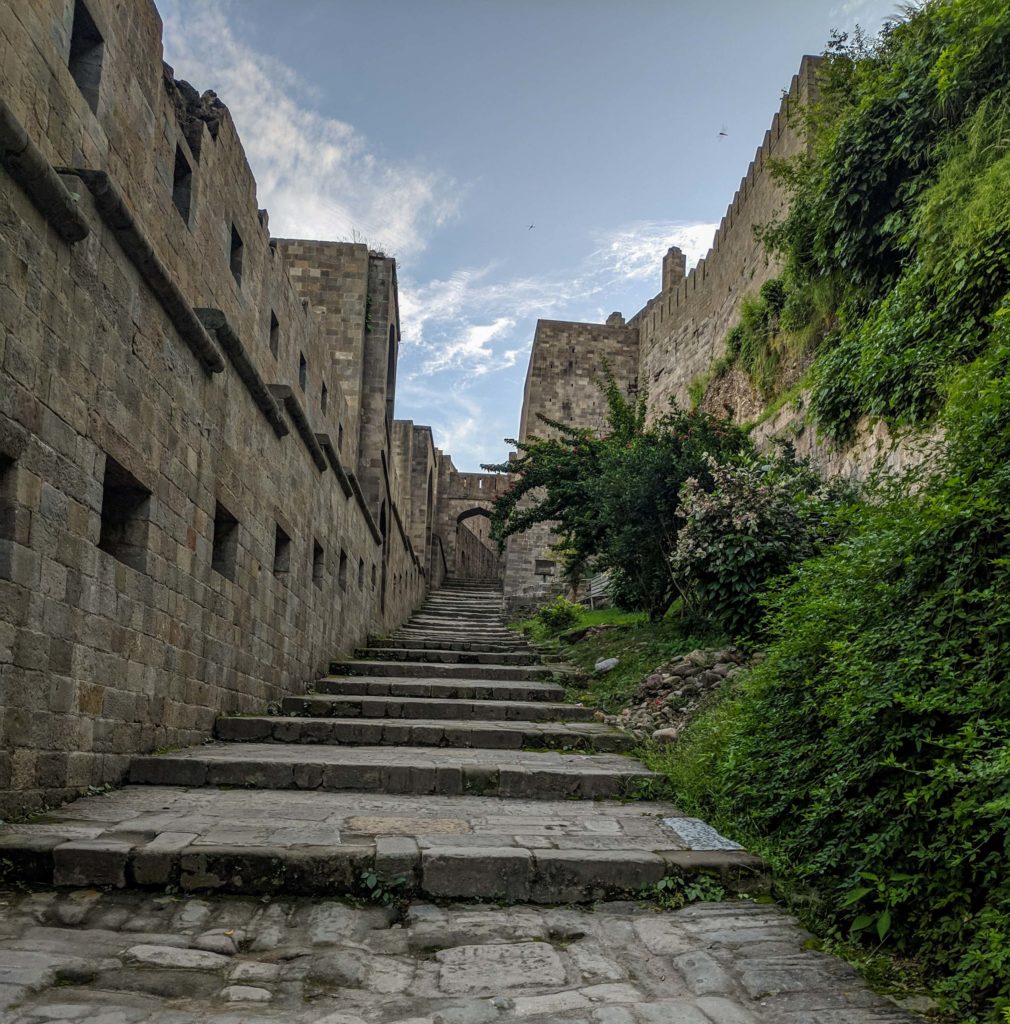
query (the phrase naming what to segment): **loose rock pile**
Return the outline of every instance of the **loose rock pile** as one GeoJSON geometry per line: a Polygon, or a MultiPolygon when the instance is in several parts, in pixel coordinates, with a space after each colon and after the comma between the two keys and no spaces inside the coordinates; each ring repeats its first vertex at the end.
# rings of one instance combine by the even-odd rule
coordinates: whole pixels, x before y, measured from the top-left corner
{"type": "Polygon", "coordinates": [[[716,650],[695,650],[657,668],[636,690],[629,706],[616,715],[599,715],[602,721],[627,731],[639,739],[651,739],[663,743],[672,743],[708,697],[746,664],[747,656],[737,647],[728,647],[716,650]]]}

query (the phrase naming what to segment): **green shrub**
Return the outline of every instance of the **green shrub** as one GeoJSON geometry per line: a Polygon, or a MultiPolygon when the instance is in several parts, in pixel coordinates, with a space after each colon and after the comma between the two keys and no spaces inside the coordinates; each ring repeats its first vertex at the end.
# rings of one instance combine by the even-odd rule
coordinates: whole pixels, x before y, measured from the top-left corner
{"type": "Polygon", "coordinates": [[[539,623],[552,633],[556,633],[573,626],[580,620],[581,606],[568,600],[560,595],[551,602],[538,610],[535,617],[539,623]]]}
{"type": "Polygon", "coordinates": [[[509,463],[484,468],[511,474],[517,481],[494,501],[491,530],[499,542],[536,524],[549,522],[566,554],[566,571],[577,572],[583,568],[610,572],[612,598],[623,610],[645,610],[654,621],[661,618],[676,596],[669,559],[676,541],[680,487],[691,476],[706,486],[712,485],[707,455],[723,459],[751,447],[744,432],[733,424],[698,411],[673,410],[646,428],[644,394],[632,402],[609,376],[601,387],[608,399],[610,431],[602,436],[590,430],[543,419],[554,436],[531,436],[517,443],[519,458],[509,463]]]}
{"type": "Polygon", "coordinates": [[[1010,1005],[1010,583],[1010,307],[995,318],[996,341],[989,354],[953,379],[943,417],[949,444],[935,471],[923,475],[911,493],[894,485],[854,511],[853,535],[824,554],[800,566],[766,599],[772,641],[764,659],[730,698],[691,728],[666,765],[682,804],[749,838],[783,874],[812,891],[821,927],[842,938],[858,937],[916,957],[936,976],[959,1022],[996,1022],[1010,1005]]]}
{"type": "Polygon", "coordinates": [[[761,617],[757,599],[769,581],[838,538],[840,511],[853,496],[844,484],[826,485],[806,463],[797,461],[791,448],[783,444],[775,454],[743,457],[723,465],[711,464],[712,488],[706,492],[695,480],[688,480],[681,493],[681,517],[685,520],[678,533],[672,564],[678,587],[694,617],[706,620],[733,636],[755,634],[761,617]]]}

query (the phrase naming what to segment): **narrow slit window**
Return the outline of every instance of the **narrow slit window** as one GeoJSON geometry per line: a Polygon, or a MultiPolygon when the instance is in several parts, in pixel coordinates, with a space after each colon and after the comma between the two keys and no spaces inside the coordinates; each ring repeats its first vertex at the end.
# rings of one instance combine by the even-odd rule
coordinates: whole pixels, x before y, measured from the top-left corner
{"type": "Polygon", "coordinates": [[[299,359],[298,378],[300,389],[304,392],[306,391],[307,383],[307,360],[303,353],[299,353],[299,359]]]}
{"type": "Polygon", "coordinates": [[[291,541],[289,536],[280,526],[276,524],[273,566],[273,571],[276,576],[283,576],[288,574],[290,570],[290,555],[291,541]]]}
{"type": "Polygon", "coordinates": [[[328,390],[326,385],[324,382],[321,387],[320,402],[321,411],[324,413],[328,410],[328,390]]]}
{"type": "Polygon", "coordinates": [[[276,360],[279,354],[280,330],[279,320],[273,310],[271,310],[270,319],[269,344],[271,353],[276,360]]]}
{"type": "Polygon", "coordinates": [[[342,590],[346,591],[347,587],[348,559],[346,552],[342,549],[340,553],[339,563],[338,578],[339,585],[342,590]]]}
{"type": "Polygon", "coordinates": [[[344,439],[344,428],[342,423],[338,423],[338,440],[337,445],[338,451],[342,454],[344,439]]]}
{"type": "Polygon", "coordinates": [[[359,558],[358,573],[357,581],[358,589],[360,590],[364,589],[365,575],[365,564],[363,558],[359,558]]]}
{"type": "Polygon", "coordinates": [[[103,486],[99,548],[137,571],[146,572],[151,492],[115,460],[107,456],[103,486]]]}
{"type": "Polygon", "coordinates": [[[80,0],[75,0],[68,66],[70,73],[93,113],[97,110],[104,52],[104,41],[86,5],[80,0]]]}
{"type": "Polygon", "coordinates": [[[17,508],[15,498],[14,479],[15,462],[13,458],[0,453],[0,541],[17,540],[17,508]]]}
{"type": "Polygon", "coordinates": [[[374,591],[376,588],[377,577],[376,566],[373,562],[371,568],[371,589],[374,591]]]}
{"type": "Polygon", "coordinates": [[[243,266],[243,252],[244,248],[242,240],[234,225],[232,225],[231,230],[230,253],[230,268],[233,276],[237,284],[241,286],[243,266]]]}
{"type": "Polygon", "coordinates": [[[180,146],[176,145],[176,150],[173,180],[173,203],[187,225],[189,224],[190,219],[193,177],[191,168],[180,146]]]}
{"type": "Polygon", "coordinates": [[[325,566],[324,550],[318,541],[313,540],[312,577],[316,586],[321,586],[324,578],[325,566]]]}
{"type": "Polygon", "coordinates": [[[212,539],[212,568],[227,579],[234,580],[236,572],[238,545],[238,521],[222,504],[216,503],[212,539]]]}

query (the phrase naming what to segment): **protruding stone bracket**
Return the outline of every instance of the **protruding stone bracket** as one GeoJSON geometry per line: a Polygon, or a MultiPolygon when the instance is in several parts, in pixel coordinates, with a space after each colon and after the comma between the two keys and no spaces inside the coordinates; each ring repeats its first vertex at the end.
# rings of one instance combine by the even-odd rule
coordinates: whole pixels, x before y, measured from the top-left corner
{"type": "Polygon", "coordinates": [[[76,204],[73,196],[60,179],[58,172],[49,162],[41,151],[30,139],[26,131],[4,101],[0,99],[0,162],[22,189],[46,220],[69,245],[79,242],[89,235],[90,228],[84,216],[76,204]]]}
{"type": "Polygon", "coordinates": [[[206,329],[214,334],[219,344],[278,437],[284,437],[290,432],[276,401],[249,357],[248,353],[240,338],[229,322],[224,312],[216,308],[198,307],[195,312],[206,329]]]}
{"type": "Polygon", "coordinates": [[[157,298],[174,326],[208,373],[222,372],[225,366],[224,359],[193,310],[157,255],[107,173],[103,171],[72,168],[59,168],[59,173],[75,176],[80,179],[92,194],[96,208],[104,223],[114,234],[123,250],[157,298]]]}
{"type": "Polygon", "coordinates": [[[322,433],[316,433],[316,438],[337,478],[345,497],[351,497],[353,490],[350,482],[341,464],[337,453],[328,434],[322,433]]]}
{"type": "Polygon", "coordinates": [[[269,384],[268,388],[274,399],[284,407],[294,424],[297,431],[319,471],[324,472],[328,465],[326,457],[291,386],[280,384],[269,384]]]}
{"type": "Polygon", "coordinates": [[[369,508],[356,475],[350,472],[348,478],[357,501],[364,515],[367,524],[375,542],[378,544],[382,544],[382,536],[380,531],[369,508]]]}

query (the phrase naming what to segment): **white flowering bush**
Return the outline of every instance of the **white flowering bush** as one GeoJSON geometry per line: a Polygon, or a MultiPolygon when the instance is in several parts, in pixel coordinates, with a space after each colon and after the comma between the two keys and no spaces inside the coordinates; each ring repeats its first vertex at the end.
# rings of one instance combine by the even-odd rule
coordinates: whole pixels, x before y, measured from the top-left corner
{"type": "Polygon", "coordinates": [[[808,558],[837,537],[840,508],[852,495],[837,485],[824,485],[805,463],[798,462],[788,449],[762,458],[752,456],[721,464],[709,456],[709,469],[714,486],[707,490],[698,479],[688,478],[681,491],[680,515],[683,521],[670,563],[685,605],[696,616],[723,627],[730,635],[746,635],[757,631],[760,615],[758,598],[771,579],[784,574],[791,565],[808,558]]]}

